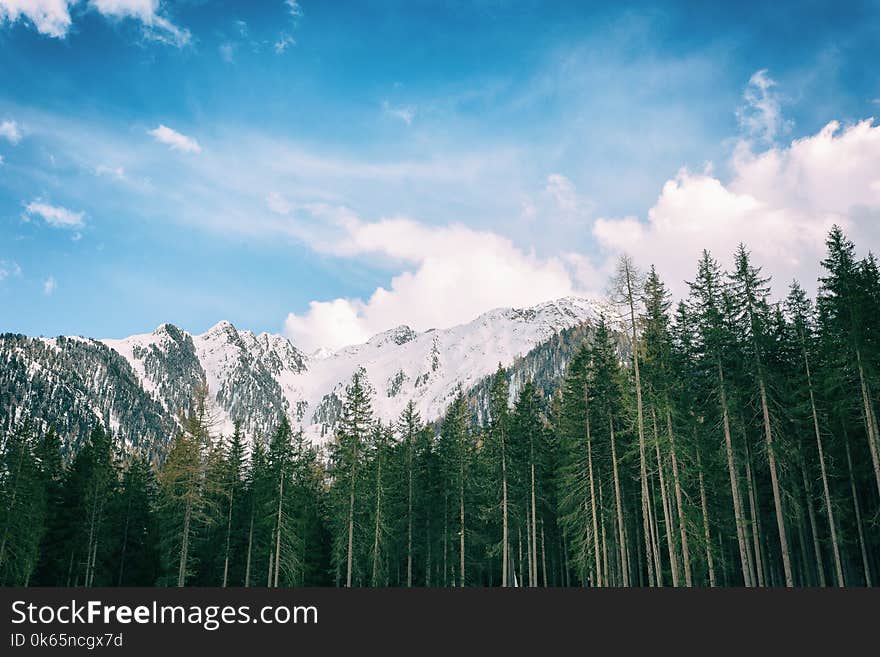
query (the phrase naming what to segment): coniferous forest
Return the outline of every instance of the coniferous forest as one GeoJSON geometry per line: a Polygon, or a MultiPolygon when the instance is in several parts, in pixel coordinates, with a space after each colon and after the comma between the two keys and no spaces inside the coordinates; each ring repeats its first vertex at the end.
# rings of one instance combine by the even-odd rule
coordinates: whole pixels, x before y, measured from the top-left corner
{"type": "Polygon", "coordinates": [[[745,247],[739,247],[727,272],[705,251],[688,285],[689,295],[674,302],[652,267],[644,273],[623,256],[609,290],[620,315],[599,321],[569,361],[566,374],[551,396],[530,383],[512,391],[504,368],[492,378],[488,419],[478,423],[463,391],[437,423],[425,424],[411,403],[393,425],[374,420],[369,381],[358,371],[349,382],[335,436],[316,446],[284,421],[268,436],[216,435],[207,386],[194,389],[194,405],[161,459],[149,459],[121,445],[100,425],[71,453],[63,452],[61,437],[25,421],[3,436],[0,472],[0,582],[5,585],[92,586],[594,586],[872,586],[880,581],[880,434],[877,417],[880,388],[880,269],[872,254],[864,258],[837,227],[828,234],[815,301],[796,283],[771,285],[745,247]]]}

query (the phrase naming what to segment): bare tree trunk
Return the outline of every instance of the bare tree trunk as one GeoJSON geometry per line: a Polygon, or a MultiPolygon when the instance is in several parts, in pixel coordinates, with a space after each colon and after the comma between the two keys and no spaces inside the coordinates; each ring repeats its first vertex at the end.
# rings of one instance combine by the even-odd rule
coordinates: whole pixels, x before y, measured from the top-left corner
{"type": "Polygon", "coordinates": [[[748,547],[746,543],[744,521],[741,505],[741,500],[732,442],[725,386],[722,367],[719,360],[717,367],[719,377],[720,397],[726,452],[734,511],[737,533],[737,538],[743,578],[746,587],[752,587],[753,583],[750,576],[748,560],[748,547]]]}
{"type": "Polygon", "coordinates": [[[766,388],[763,376],[759,376],[759,385],[768,461],[770,470],[776,516],[786,583],[786,587],[793,587],[794,583],[791,565],[790,551],[787,537],[777,472],[768,405],[767,401],[766,388]]]}
{"type": "Polygon", "coordinates": [[[250,521],[247,555],[246,559],[245,588],[250,586],[251,564],[253,539],[254,521],[253,509],[252,511],[250,521]]]}
{"type": "Polygon", "coordinates": [[[353,558],[353,531],[354,517],[355,495],[355,484],[356,474],[353,468],[351,475],[349,503],[348,524],[347,567],[346,572],[346,587],[350,588],[352,584],[353,558]]]}
{"type": "Polygon", "coordinates": [[[663,570],[660,550],[659,547],[659,529],[656,517],[653,486],[653,482],[650,482],[648,502],[648,515],[650,534],[650,544],[652,549],[655,578],[654,586],[663,587],[663,570]]]}
{"type": "Polygon", "coordinates": [[[684,509],[682,488],[680,480],[675,442],[668,397],[667,395],[666,402],[666,411],[667,429],[670,441],[670,451],[673,473],[680,536],[681,540],[683,561],[683,566],[686,586],[689,587],[693,586],[687,530],[687,523],[684,509]]]}
{"type": "Polygon", "coordinates": [[[459,499],[460,503],[459,513],[460,521],[460,567],[459,571],[460,575],[460,582],[461,588],[465,586],[466,579],[465,574],[465,510],[464,487],[464,458],[463,453],[460,453],[459,499]]]}
{"type": "Polygon", "coordinates": [[[272,588],[272,577],[274,569],[274,551],[271,546],[271,543],[274,543],[276,533],[273,529],[272,535],[272,539],[269,550],[268,554],[269,558],[268,564],[267,579],[267,588],[272,588]]]}
{"type": "Polygon", "coordinates": [[[859,376],[869,445],[878,492],[880,495],[880,458],[877,445],[878,437],[877,435],[878,431],[875,417],[872,410],[868,388],[863,369],[860,351],[856,349],[857,365],[859,376]]]}
{"type": "Polygon", "coordinates": [[[542,568],[543,586],[546,588],[548,585],[548,579],[546,557],[545,539],[544,524],[542,518],[541,525],[541,554],[542,568]]]}
{"type": "Polygon", "coordinates": [[[817,444],[820,468],[823,486],[824,503],[830,530],[838,587],[846,586],[844,578],[835,518],[831,500],[822,439],[820,430],[808,356],[803,336],[801,336],[801,342],[807,379],[813,423],[817,444]]]}
{"type": "MultiPolygon", "coordinates": [[[[24,443],[19,448],[18,458],[16,466],[16,471],[12,486],[12,493],[8,509],[10,510],[14,509],[19,487],[19,481],[24,458],[24,443]]],[[[6,553],[6,548],[11,521],[11,515],[7,514],[3,537],[0,543],[0,566],[4,565],[6,553]]]]}
{"type": "Polygon", "coordinates": [[[430,518],[426,518],[425,534],[426,542],[426,556],[425,579],[425,587],[431,587],[432,579],[432,571],[433,567],[432,562],[432,541],[430,527],[430,518]]]}
{"type": "Polygon", "coordinates": [[[616,508],[619,540],[620,543],[619,548],[620,552],[623,586],[627,587],[630,585],[625,553],[625,543],[622,504],[617,462],[615,435],[612,415],[609,409],[608,417],[609,421],[611,445],[616,508]]]}
{"type": "Polygon", "coordinates": [[[761,551],[761,529],[759,520],[760,516],[760,511],[757,504],[750,451],[747,437],[743,429],[743,442],[746,453],[747,492],[749,501],[752,530],[752,536],[754,551],[754,557],[757,580],[757,586],[764,587],[766,582],[761,551]]]}
{"type": "Polygon", "coordinates": [[[413,446],[413,436],[408,436],[407,470],[408,478],[408,493],[407,498],[408,502],[407,519],[408,517],[407,538],[407,587],[412,588],[413,570],[413,553],[412,549],[413,537],[413,446]]]}
{"type": "Polygon", "coordinates": [[[92,501],[89,522],[89,531],[86,556],[87,556],[86,563],[85,579],[84,583],[86,587],[91,586],[92,576],[91,578],[94,547],[96,540],[95,531],[97,522],[98,506],[98,481],[95,481],[94,488],[92,492],[92,501]]]}
{"type": "Polygon", "coordinates": [[[848,439],[845,434],[844,441],[846,452],[849,478],[857,528],[860,546],[866,586],[871,588],[872,584],[871,572],[864,535],[859,501],[853,473],[851,454],[848,439]]]}
{"type": "Polygon", "coordinates": [[[716,587],[716,577],[711,546],[710,528],[708,514],[708,508],[703,471],[699,446],[696,446],[696,454],[700,491],[701,505],[707,565],[710,587],[716,587]]]}
{"type": "Polygon", "coordinates": [[[661,493],[661,500],[663,508],[667,547],[670,558],[670,565],[673,587],[679,587],[679,569],[677,551],[675,546],[674,529],[669,499],[667,493],[663,466],[659,444],[659,435],[655,407],[651,408],[659,482],[661,493]]]}
{"type": "Polygon", "coordinates": [[[534,564],[532,568],[533,578],[530,586],[537,587],[538,583],[537,560],[537,540],[536,517],[535,479],[535,468],[533,448],[531,448],[530,464],[531,482],[530,486],[531,522],[531,534],[532,546],[531,553],[534,564]]]}
{"type": "Polygon", "coordinates": [[[522,532],[521,527],[518,527],[518,568],[519,576],[516,585],[521,587],[524,576],[523,567],[522,536],[522,532]]]}
{"type": "Polygon", "coordinates": [[[599,485],[600,522],[601,530],[602,552],[602,560],[604,576],[604,581],[607,583],[612,583],[609,567],[609,560],[606,527],[604,513],[604,509],[603,488],[600,480],[599,485]]]}
{"type": "Polygon", "coordinates": [[[376,484],[376,501],[375,508],[373,558],[371,582],[372,587],[378,587],[379,559],[380,531],[381,527],[381,487],[382,465],[381,455],[377,453],[376,461],[377,465],[376,484]]]}
{"type": "Polygon", "coordinates": [[[449,586],[448,571],[448,501],[449,496],[448,491],[444,491],[444,517],[443,540],[443,586],[449,586]]]}
{"type": "Polygon", "coordinates": [[[503,423],[500,428],[502,467],[502,559],[502,587],[509,587],[509,563],[510,559],[509,550],[508,496],[506,453],[506,448],[503,423]]]}
{"type": "Polygon", "coordinates": [[[223,579],[222,588],[227,587],[230,556],[231,532],[232,513],[234,497],[234,488],[230,487],[228,515],[227,520],[226,540],[224,566],[223,579]]]}
{"type": "Polygon", "coordinates": [[[525,506],[526,530],[526,556],[527,562],[528,582],[527,586],[531,587],[532,585],[534,575],[533,572],[533,558],[531,536],[532,534],[528,503],[525,506]]]}
{"type": "Polygon", "coordinates": [[[122,586],[123,577],[128,540],[131,504],[130,495],[126,507],[126,513],[123,536],[123,540],[120,558],[120,566],[117,583],[118,588],[122,586]]]}
{"type": "Polygon", "coordinates": [[[802,509],[798,509],[797,520],[798,539],[801,565],[800,571],[795,562],[794,572],[799,574],[799,580],[797,584],[811,586],[811,569],[806,547],[806,536],[804,528],[803,515],[802,509]]]}
{"type": "MultiPolygon", "coordinates": [[[[588,471],[590,494],[590,502],[592,521],[592,539],[596,572],[596,584],[599,588],[603,586],[603,573],[600,558],[598,541],[599,537],[596,502],[596,498],[594,477],[592,455],[590,426],[589,407],[586,408],[586,431],[588,466],[588,471]]],[[[585,401],[589,400],[585,390],[585,401]]]]}
{"type": "Polygon", "coordinates": [[[803,483],[811,534],[819,586],[823,587],[827,586],[826,575],[820,545],[817,532],[817,525],[812,497],[812,488],[809,482],[803,461],[801,461],[800,467],[803,483]]]}
{"type": "Polygon", "coordinates": [[[282,468],[280,473],[279,482],[279,497],[277,510],[276,527],[276,539],[274,565],[274,587],[278,589],[279,580],[281,539],[282,525],[283,493],[284,474],[282,468]]]}
{"type": "MultiPolygon", "coordinates": [[[[654,568],[652,557],[649,499],[646,459],[646,444],[644,428],[643,402],[638,351],[638,343],[637,328],[635,316],[635,303],[633,285],[635,274],[628,257],[624,256],[621,260],[623,290],[630,315],[631,333],[631,344],[636,392],[637,410],[637,426],[639,441],[640,467],[640,477],[642,504],[643,531],[645,540],[646,559],[648,564],[649,580],[653,587],[655,578],[654,568]]],[[[655,579],[659,581],[661,575],[657,574],[655,579]]]]}
{"type": "Polygon", "coordinates": [[[188,552],[188,546],[191,518],[191,502],[188,495],[185,510],[181,544],[179,566],[177,586],[182,588],[185,583],[188,552]]]}

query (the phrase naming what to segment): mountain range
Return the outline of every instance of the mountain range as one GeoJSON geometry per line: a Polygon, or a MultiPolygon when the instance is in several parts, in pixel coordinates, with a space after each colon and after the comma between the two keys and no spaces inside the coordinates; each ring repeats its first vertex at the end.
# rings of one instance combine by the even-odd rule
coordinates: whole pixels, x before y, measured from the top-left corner
{"type": "Polygon", "coordinates": [[[240,330],[225,320],[195,336],[170,323],[162,324],[151,333],[102,340],[80,337],[30,337],[13,334],[0,334],[0,428],[7,428],[25,419],[55,427],[67,448],[75,448],[97,421],[110,429],[127,445],[159,455],[177,427],[179,417],[189,411],[195,386],[206,381],[217,419],[216,431],[228,434],[237,420],[249,436],[267,434],[285,416],[314,440],[323,441],[338,421],[346,386],[355,370],[362,367],[371,386],[374,416],[387,423],[395,420],[410,399],[426,422],[439,419],[460,387],[469,397],[476,416],[485,412],[489,377],[501,364],[511,371],[511,396],[529,378],[549,393],[563,374],[569,357],[602,315],[612,322],[615,310],[603,302],[579,297],[566,297],[527,308],[500,308],[484,313],[471,322],[449,328],[418,331],[403,325],[381,332],[362,344],[305,354],[284,336],[240,330]]]}

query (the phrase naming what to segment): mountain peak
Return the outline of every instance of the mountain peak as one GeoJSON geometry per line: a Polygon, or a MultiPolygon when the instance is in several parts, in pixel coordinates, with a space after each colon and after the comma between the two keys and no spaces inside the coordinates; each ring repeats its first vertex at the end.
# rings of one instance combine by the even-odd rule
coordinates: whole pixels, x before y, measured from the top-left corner
{"type": "Polygon", "coordinates": [[[207,330],[204,334],[205,335],[227,334],[233,332],[237,333],[235,326],[227,320],[221,320],[207,330]]]}
{"type": "Polygon", "coordinates": [[[399,346],[411,341],[418,336],[417,332],[407,325],[402,324],[395,327],[379,333],[370,338],[367,343],[374,346],[380,346],[392,343],[399,346]]]}

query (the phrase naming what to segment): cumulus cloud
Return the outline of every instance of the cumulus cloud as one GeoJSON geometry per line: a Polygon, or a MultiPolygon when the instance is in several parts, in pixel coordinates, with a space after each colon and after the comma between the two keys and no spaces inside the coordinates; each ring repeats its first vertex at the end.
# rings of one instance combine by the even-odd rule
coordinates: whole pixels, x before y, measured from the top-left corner
{"type": "Polygon", "coordinates": [[[177,150],[190,153],[197,153],[201,152],[201,148],[197,141],[162,124],[156,128],[147,132],[159,142],[167,145],[173,150],[177,150]]]}
{"type": "Polygon", "coordinates": [[[27,216],[36,216],[40,217],[48,224],[54,227],[72,229],[77,228],[81,228],[85,225],[84,216],[84,212],[76,212],[60,206],[55,206],[39,201],[32,201],[26,205],[25,209],[27,216]]]}
{"type": "Polygon", "coordinates": [[[0,0],[0,22],[14,23],[20,19],[28,20],[41,34],[56,38],[61,38],[65,37],[71,25],[71,19],[69,8],[78,0],[0,0]]]}
{"type": "Polygon", "coordinates": [[[19,277],[22,273],[21,267],[16,262],[12,261],[0,260],[0,282],[1,282],[10,277],[19,277]]]}
{"type": "Polygon", "coordinates": [[[57,286],[56,281],[54,277],[50,275],[43,283],[43,291],[44,295],[48,296],[54,293],[57,286]]]}
{"type": "MultiPolygon", "coordinates": [[[[174,24],[161,13],[160,0],[90,0],[89,5],[104,16],[116,19],[131,18],[138,20],[144,25],[144,35],[151,39],[175,45],[180,47],[189,43],[191,36],[189,31],[174,24]]],[[[81,0],[0,0],[0,21],[13,23],[21,19],[27,20],[41,33],[54,38],[65,38],[72,25],[70,7],[79,4],[81,0]]]]}
{"type": "MultiPolygon", "coordinates": [[[[345,208],[294,205],[279,195],[267,199],[270,208],[284,217],[282,225],[317,251],[341,257],[366,257],[391,261],[400,272],[366,298],[313,301],[303,314],[291,313],[284,324],[287,335],[305,350],[363,342],[375,333],[404,322],[419,330],[462,323],[495,306],[524,306],[568,294],[592,295],[603,287],[615,258],[625,251],[644,267],[654,264],[675,295],[684,296],[702,250],[707,248],[728,268],[735,248],[742,241],[752,251],[755,262],[774,278],[774,291],[781,296],[793,277],[815,291],[818,264],[824,253],[824,239],[833,223],[839,224],[863,249],[880,245],[880,128],[872,119],[845,126],[833,121],[814,134],[779,145],[766,145],[764,139],[784,133],[785,118],[766,111],[760,131],[747,133],[734,147],[727,178],[721,179],[710,165],[697,172],[683,169],[665,183],[646,216],[589,218],[591,207],[567,177],[557,173],[548,175],[541,190],[523,203],[524,213],[542,217],[552,212],[574,216],[590,224],[600,252],[593,255],[564,252],[555,257],[541,258],[497,234],[457,225],[433,226],[399,217],[366,222],[345,208]],[[304,207],[314,220],[300,221],[304,207]]],[[[752,83],[765,91],[771,87],[765,74],[752,83]]]]}
{"type": "Polygon", "coordinates": [[[563,258],[541,258],[517,248],[509,239],[488,231],[479,231],[460,225],[430,226],[405,218],[391,218],[367,223],[346,212],[336,222],[342,233],[336,239],[312,243],[319,250],[339,256],[379,256],[399,262],[403,271],[392,278],[388,287],[378,287],[368,299],[339,299],[312,302],[306,314],[288,314],[284,331],[299,346],[309,351],[319,347],[335,348],[364,341],[377,332],[404,322],[417,330],[450,326],[467,321],[491,308],[507,306],[527,306],[550,299],[584,292],[583,282],[574,277],[572,264],[563,258]]]}
{"type": "Polygon", "coordinates": [[[666,183],[645,221],[632,217],[598,219],[592,231],[601,245],[611,252],[626,251],[646,265],[654,262],[675,292],[685,294],[684,280],[691,279],[701,250],[707,248],[724,264],[730,265],[730,256],[738,242],[746,243],[758,264],[774,277],[777,294],[783,292],[793,276],[814,290],[817,271],[816,267],[824,252],[824,238],[833,223],[841,225],[857,244],[876,247],[880,239],[880,127],[867,120],[845,128],[832,121],[816,134],[792,141],[789,145],[754,153],[747,143],[739,144],[732,161],[733,176],[725,183],[711,175],[683,170],[666,183]]]}

